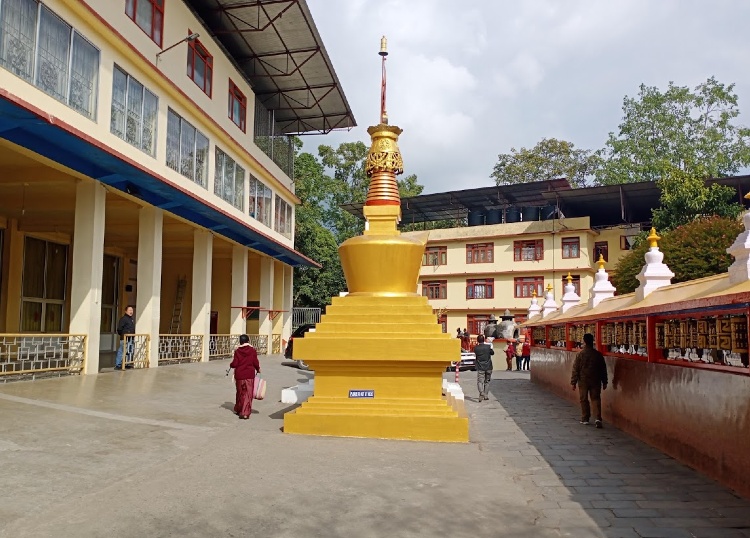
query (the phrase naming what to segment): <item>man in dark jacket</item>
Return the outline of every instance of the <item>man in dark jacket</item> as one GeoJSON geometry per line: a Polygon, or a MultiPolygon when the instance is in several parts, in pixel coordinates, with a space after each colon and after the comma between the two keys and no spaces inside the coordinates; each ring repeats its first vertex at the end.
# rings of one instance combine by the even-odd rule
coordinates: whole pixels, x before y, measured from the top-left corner
{"type": "Polygon", "coordinates": [[[491,357],[494,353],[493,346],[485,343],[485,337],[481,334],[477,336],[477,344],[474,348],[474,352],[476,361],[477,377],[477,383],[479,394],[478,401],[489,400],[487,395],[491,378],[493,366],[491,357]]]}
{"type": "MultiPolygon", "coordinates": [[[[117,333],[120,338],[120,344],[117,351],[115,363],[115,370],[122,370],[123,353],[127,354],[127,362],[131,362],[133,351],[133,343],[132,338],[128,338],[128,335],[135,334],[134,307],[129,305],[125,308],[125,313],[119,321],[117,327],[117,333]]],[[[132,368],[132,364],[126,366],[126,368],[132,368]]]]}
{"type": "Polygon", "coordinates": [[[571,377],[571,384],[573,391],[578,387],[581,410],[581,424],[588,425],[591,415],[591,406],[593,406],[596,428],[602,428],[601,404],[601,390],[606,390],[608,383],[607,369],[603,355],[593,347],[594,339],[592,334],[586,333],[584,337],[584,349],[578,353],[574,361],[571,377]],[[591,401],[589,405],[589,397],[591,401]]]}

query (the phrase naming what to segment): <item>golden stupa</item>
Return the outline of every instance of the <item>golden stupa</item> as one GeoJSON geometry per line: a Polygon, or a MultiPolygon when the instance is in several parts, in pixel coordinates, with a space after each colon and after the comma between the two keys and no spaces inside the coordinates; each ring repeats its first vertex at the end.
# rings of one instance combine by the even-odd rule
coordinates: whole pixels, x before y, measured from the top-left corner
{"type": "Polygon", "coordinates": [[[346,240],[339,249],[349,292],[345,297],[335,297],[315,330],[295,342],[294,357],[306,361],[314,372],[314,393],[303,405],[283,417],[285,433],[318,435],[459,442],[468,442],[468,421],[462,402],[442,395],[442,380],[447,364],[460,358],[460,341],[443,333],[426,298],[416,293],[427,233],[419,239],[403,238],[397,228],[401,213],[396,175],[403,173],[403,163],[397,143],[401,128],[389,124],[385,107],[385,71],[386,43],[383,37],[380,52],[383,70],[380,124],[367,129],[373,141],[367,157],[366,169],[371,181],[363,212],[366,219],[365,234],[346,240]]]}

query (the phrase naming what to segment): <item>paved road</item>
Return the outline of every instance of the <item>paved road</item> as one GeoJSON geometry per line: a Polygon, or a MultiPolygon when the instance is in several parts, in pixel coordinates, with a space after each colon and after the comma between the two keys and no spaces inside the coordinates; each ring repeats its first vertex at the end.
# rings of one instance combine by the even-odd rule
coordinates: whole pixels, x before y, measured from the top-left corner
{"type": "MultiPolygon", "coordinates": [[[[450,536],[463,537],[750,537],[750,503],[613,428],[598,430],[577,424],[577,411],[568,404],[532,385],[524,373],[496,372],[490,402],[467,401],[473,442],[463,445],[283,435],[280,431],[286,406],[273,397],[258,403],[250,421],[240,421],[230,412],[234,389],[224,374],[226,361],[25,383],[0,385],[0,537],[124,537],[145,536],[208,537],[382,537],[450,536]]],[[[261,360],[272,395],[308,376],[271,355],[261,360]]],[[[461,381],[470,399],[476,393],[474,372],[463,372],[461,381]]]]}

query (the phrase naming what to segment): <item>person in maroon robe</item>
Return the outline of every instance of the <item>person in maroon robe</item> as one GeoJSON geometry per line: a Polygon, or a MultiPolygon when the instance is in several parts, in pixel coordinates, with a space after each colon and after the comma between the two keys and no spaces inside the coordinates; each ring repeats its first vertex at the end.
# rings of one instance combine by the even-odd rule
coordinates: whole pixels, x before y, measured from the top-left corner
{"type": "Polygon", "coordinates": [[[236,387],[236,402],[234,411],[240,419],[249,419],[251,412],[253,396],[254,396],[254,384],[256,373],[260,374],[261,371],[256,350],[250,345],[248,336],[244,334],[239,337],[240,344],[235,351],[230,367],[235,369],[234,375],[236,387]]]}

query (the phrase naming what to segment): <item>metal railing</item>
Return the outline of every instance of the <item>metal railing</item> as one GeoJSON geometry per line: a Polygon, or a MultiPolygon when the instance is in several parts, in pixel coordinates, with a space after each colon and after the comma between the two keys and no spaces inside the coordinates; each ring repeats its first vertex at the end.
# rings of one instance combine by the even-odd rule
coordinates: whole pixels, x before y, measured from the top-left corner
{"type": "Polygon", "coordinates": [[[281,334],[272,334],[272,353],[275,354],[279,354],[282,352],[281,349],[281,334]]]}
{"type": "Polygon", "coordinates": [[[76,374],[83,372],[86,355],[86,335],[56,334],[40,334],[0,334],[0,380],[4,381],[15,378],[34,378],[42,376],[76,374]]]}
{"type": "Polygon", "coordinates": [[[248,335],[250,339],[250,343],[256,350],[259,355],[263,355],[268,354],[268,335],[263,335],[252,334],[248,335]]]}
{"type": "Polygon", "coordinates": [[[159,334],[159,365],[166,364],[186,362],[198,362],[202,360],[203,346],[203,335],[187,334],[180,335],[166,334],[159,334]]]}
{"type": "Polygon", "coordinates": [[[290,136],[275,133],[276,124],[275,115],[275,110],[269,110],[261,100],[256,96],[254,128],[254,141],[258,148],[271,158],[290,179],[294,180],[294,145],[290,136]]]}
{"type": "Polygon", "coordinates": [[[123,364],[124,368],[131,366],[134,368],[148,368],[150,356],[150,334],[133,334],[126,336],[126,342],[127,346],[123,355],[123,364]]]}
{"type": "Polygon", "coordinates": [[[233,353],[239,344],[239,335],[211,335],[209,339],[209,360],[216,360],[232,358],[233,353]]]}
{"type": "Polygon", "coordinates": [[[320,322],[321,312],[322,309],[318,308],[302,307],[296,307],[292,309],[292,331],[305,324],[316,324],[320,322]]]}

